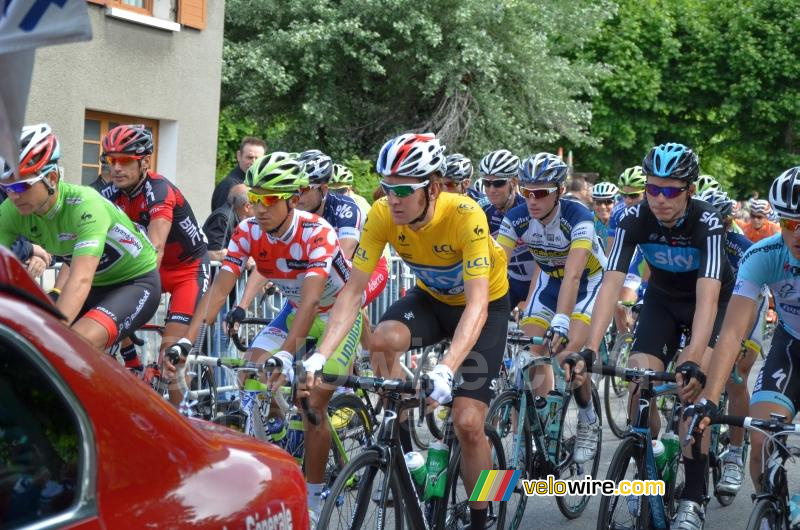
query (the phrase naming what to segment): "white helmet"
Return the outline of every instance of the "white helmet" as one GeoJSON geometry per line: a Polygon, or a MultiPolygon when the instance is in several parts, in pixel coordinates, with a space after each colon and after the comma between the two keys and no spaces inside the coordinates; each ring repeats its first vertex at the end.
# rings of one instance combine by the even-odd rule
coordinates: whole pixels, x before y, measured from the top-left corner
{"type": "Polygon", "coordinates": [[[698,199],[708,203],[717,209],[721,217],[725,218],[733,213],[733,207],[735,202],[729,198],[728,194],[720,189],[706,188],[707,189],[697,196],[698,199]]]}
{"type": "Polygon", "coordinates": [[[592,199],[598,200],[607,199],[612,199],[618,194],[619,188],[615,184],[608,182],[601,182],[594,185],[591,190],[592,199]]]}
{"type": "Polygon", "coordinates": [[[444,154],[445,146],[441,145],[433,133],[424,133],[422,134],[404,134],[389,140],[381,148],[376,166],[377,172],[384,176],[396,175],[408,177],[423,178],[437,171],[444,173],[446,167],[444,154]]]}
{"type": "Polygon", "coordinates": [[[774,180],[770,188],[769,195],[769,201],[779,217],[793,219],[800,219],[800,166],[789,169],[785,171],[774,180]]]}
{"type": "Polygon", "coordinates": [[[446,157],[446,170],[444,177],[460,183],[465,180],[469,180],[472,176],[473,172],[473,168],[470,159],[460,154],[452,154],[446,157]]]}
{"type": "Polygon", "coordinates": [[[509,178],[516,177],[520,162],[518,157],[509,151],[504,149],[491,152],[483,157],[480,163],[479,168],[480,173],[484,176],[494,176],[504,178],[509,178]]]}
{"type": "Polygon", "coordinates": [[[770,205],[768,201],[761,199],[750,199],[748,202],[748,207],[750,211],[751,216],[757,215],[766,217],[768,214],[770,209],[770,205]]]}
{"type": "Polygon", "coordinates": [[[569,168],[559,156],[550,153],[542,152],[527,158],[522,164],[519,169],[519,175],[520,183],[525,184],[542,184],[551,183],[560,185],[565,182],[569,168]]]}

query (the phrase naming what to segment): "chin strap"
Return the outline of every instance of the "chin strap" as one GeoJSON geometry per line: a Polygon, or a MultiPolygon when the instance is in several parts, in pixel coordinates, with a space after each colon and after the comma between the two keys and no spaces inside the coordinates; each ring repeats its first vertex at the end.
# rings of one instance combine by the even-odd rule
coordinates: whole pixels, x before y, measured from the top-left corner
{"type": "Polygon", "coordinates": [[[429,197],[429,186],[426,186],[425,191],[425,205],[423,210],[420,216],[409,222],[409,225],[412,225],[422,221],[425,217],[427,213],[430,204],[429,197]]]}

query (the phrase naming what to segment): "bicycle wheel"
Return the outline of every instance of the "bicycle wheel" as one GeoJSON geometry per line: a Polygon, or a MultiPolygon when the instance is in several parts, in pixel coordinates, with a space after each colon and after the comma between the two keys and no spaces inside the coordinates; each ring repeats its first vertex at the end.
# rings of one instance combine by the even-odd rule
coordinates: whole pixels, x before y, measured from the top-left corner
{"type": "MultiPolygon", "coordinates": [[[[645,502],[646,497],[641,497],[642,503],[635,497],[626,497],[619,495],[605,496],[601,497],[598,515],[597,530],[647,528],[649,524],[649,504],[645,502]]],[[[636,439],[632,437],[625,437],[615,451],[608,469],[606,480],[610,480],[617,484],[624,480],[636,480],[640,478],[637,463],[641,456],[641,450],[636,439]]]]}
{"type": "Polygon", "coordinates": [[[325,483],[332,484],[341,469],[357,454],[370,443],[373,431],[373,425],[365,405],[359,398],[352,394],[340,394],[333,397],[328,406],[328,415],[331,427],[337,434],[339,441],[332,440],[329,459],[326,468],[325,483]]]}
{"type": "Polygon", "coordinates": [[[324,504],[320,518],[321,524],[331,530],[355,530],[363,528],[370,530],[378,527],[379,514],[383,514],[384,526],[387,530],[401,530],[403,526],[403,511],[398,478],[386,468],[380,452],[374,449],[369,449],[359,454],[344,467],[325,496],[324,504]],[[382,492],[381,486],[387,478],[388,473],[388,492],[382,492]]]}
{"type": "MultiPolygon", "coordinates": [[[[628,383],[621,378],[608,376],[604,381],[604,402],[607,422],[612,432],[616,437],[621,439],[629,429],[628,400],[628,383]]],[[[609,353],[610,365],[622,368],[627,367],[628,360],[633,339],[633,334],[627,333],[616,338],[614,349],[609,353]]]]}
{"type": "MultiPolygon", "coordinates": [[[[417,365],[414,375],[414,380],[418,381],[421,375],[431,370],[435,367],[444,351],[444,347],[440,347],[441,343],[425,349],[417,358],[417,365]]],[[[441,441],[443,437],[443,426],[451,408],[440,406],[427,412],[425,422],[431,437],[441,441]]],[[[421,437],[425,434],[421,432],[417,435],[421,437]]]]}
{"type": "MultiPolygon", "coordinates": [[[[461,470],[461,444],[455,443],[453,447],[447,470],[448,482],[447,486],[446,509],[440,512],[432,527],[447,530],[461,530],[470,526],[470,515],[468,505],[468,498],[471,493],[466,491],[461,470]]],[[[502,445],[499,436],[489,424],[484,424],[484,431],[488,439],[492,455],[492,470],[506,470],[506,463],[502,445]]],[[[489,502],[485,529],[500,529],[504,528],[506,512],[506,502],[489,502]]]]}
{"type": "Polygon", "coordinates": [[[520,526],[526,507],[528,498],[522,485],[522,480],[531,478],[532,447],[531,442],[531,429],[528,416],[524,414],[521,431],[518,431],[518,422],[520,411],[520,395],[515,391],[509,390],[499,395],[492,403],[487,416],[487,423],[493,428],[500,438],[506,457],[507,469],[521,470],[520,480],[515,487],[511,498],[506,504],[507,508],[505,529],[516,530],[520,526]]]}
{"type": "MultiPolygon", "coordinates": [[[[562,418],[558,478],[565,481],[573,480],[578,481],[584,480],[585,475],[590,475],[594,480],[597,476],[600,462],[602,442],[602,415],[599,396],[593,385],[592,390],[592,406],[601,428],[596,445],[596,449],[593,459],[579,464],[573,460],[577,438],[577,427],[579,407],[573,396],[568,397],[564,402],[565,411],[562,418]]],[[[566,495],[555,497],[558,507],[562,514],[569,519],[575,519],[581,515],[591,498],[589,495],[566,495]]]]}
{"type": "Polygon", "coordinates": [[[215,418],[217,414],[217,399],[216,386],[213,369],[204,365],[196,365],[196,370],[191,373],[193,376],[188,385],[189,389],[200,393],[198,396],[195,408],[198,417],[207,420],[211,420],[215,418]]]}
{"type": "Polygon", "coordinates": [[[772,530],[778,530],[786,528],[785,519],[773,501],[769,499],[760,499],[754,506],[749,517],[746,530],[761,530],[765,528],[772,530]]]}

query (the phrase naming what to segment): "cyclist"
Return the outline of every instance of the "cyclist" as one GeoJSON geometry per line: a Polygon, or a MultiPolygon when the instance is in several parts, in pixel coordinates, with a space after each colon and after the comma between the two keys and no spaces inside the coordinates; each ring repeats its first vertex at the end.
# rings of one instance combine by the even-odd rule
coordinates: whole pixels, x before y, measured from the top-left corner
{"type": "MultiPolygon", "coordinates": [[[[800,289],[800,179],[800,167],[794,167],[785,171],[775,179],[770,188],[769,201],[779,217],[781,232],[753,244],[742,257],[737,275],[734,291],[714,354],[715,361],[709,374],[706,386],[692,412],[699,416],[715,417],[717,403],[739,353],[741,341],[746,337],[756,315],[763,286],[768,286],[775,296],[778,322],[767,358],[758,375],[753,391],[748,415],[768,420],[771,414],[781,414],[790,422],[800,407],[800,382],[795,366],[800,350],[800,314],[797,308],[800,289]]],[[[761,488],[763,435],[753,429],[751,433],[750,474],[757,493],[761,488]]],[[[800,523],[800,512],[794,505],[790,517],[792,525],[800,523]]],[[[710,423],[707,419],[699,424],[701,430],[710,423]]]]}
{"type": "Polygon", "coordinates": [[[460,194],[464,194],[478,202],[485,196],[474,188],[469,186],[473,173],[473,167],[470,159],[461,154],[451,154],[446,157],[446,168],[442,183],[445,191],[460,194]]]}
{"type": "MultiPolygon", "coordinates": [[[[736,372],[742,382],[737,382],[731,377],[726,384],[726,390],[729,397],[729,414],[743,416],[748,414],[749,395],[746,383],[753,363],[762,350],[767,304],[769,293],[764,287],[758,301],[759,308],[755,322],[748,337],[744,342],[744,352],[736,364],[736,372]]],[[[725,250],[735,275],[737,273],[742,256],[752,244],[746,237],[733,231],[732,207],[734,202],[721,190],[708,189],[698,197],[716,208],[722,217],[726,232],[725,243],[725,250]]],[[[730,427],[730,442],[723,461],[722,474],[717,487],[718,492],[736,494],[740,488],[743,480],[743,455],[744,429],[737,427],[730,427]]]]}
{"type": "MultiPolygon", "coordinates": [[[[473,200],[463,196],[441,192],[440,178],[445,160],[444,148],[434,134],[404,134],[386,142],[380,150],[377,168],[386,197],[375,202],[365,225],[350,278],[337,299],[324,337],[315,356],[330,358],[335,346],[351,328],[360,306],[361,295],[386,243],[390,243],[416,275],[417,284],[387,310],[373,334],[371,356],[376,373],[385,377],[403,377],[399,364],[400,355],[412,347],[422,347],[452,337],[451,348],[429,374],[435,388],[430,397],[432,406],[453,400],[452,414],[455,430],[463,451],[462,473],[467,493],[472,491],[482,470],[491,468],[491,452],[484,434],[483,425],[491,398],[493,381],[498,375],[504,352],[509,309],[507,297],[508,285],[505,273],[505,255],[490,236],[486,219],[473,200]],[[464,381],[452,396],[454,372],[464,381]]],[[[471,529],[484,529],[487,513],[487,502],[474,502],[470,504],[471,529]]],[[[403,451],[411,450],[410,434],[406,428],[401,428],[403,451]]]]}
{"type": "Polygon", "coordinates": [[[744,234],[748,239],[754,243],[766,238],[774,235],[780,232],[779,225],[768,220],[770,212],[770,205],[768,201],[761,199],[751,199],[747,202],[750,214],[750,221],[747,223],[743,223],[741,227],[744,234]]]}
{"type": "MultiPolygon", "coordinates": [[[[510,209],[525,204],[525,200],[517,191],[519,158],[506,149],[489,152],[481,161],[479,168],[482,175],[482,181],[486,195],[478,203],[485,213],[492,237],[497,238],[504,217],[510,209]]],[[[523,245],[519,245],[514,250],[509,260],[507,271],[509,282],[509,303],[512,309],[521,311],[525,308],[520,304],[528,300],[531,287],[531,280],[537,269],[536,263],[530,251],[523,245]]]]}
{"type": "MultiPolygon", "coordinates": [[[[629,365],[662,371],[677,353],[682,326],[691,329],[691,337],[678,358],[676,372],[682,402],[694,402],[705,378],[702,367],[708,366],[710,356],[733,286],[733,277],[730,264],[723,254],[724,227],[720,216],[710,204],[692,198],[693,184],[699,174],[699,162],[694,152],[683,144],[667,143],[652,148],[643,161],[642,170],[647,176],[646,192],[647,200],[629,209],[620,221],[594,311],[588,346],[581,354],[586,361],[592,362],[609,323],[635,249],[639,246],[651,270],[651,276],[636,330],[629,365]]],[[[694,459],[688,449],[684,451],[685,484],[672,528],[700,529],[704,519],[703,503],[708,443],[706,436],[701,458],[694,459]]],[[[655,439],[660,429],[658,409],[652,405],[650,419],[651,433],[655,439]]],[[[632,392],[631,403],[638,403],[638,392],[632,392]]],[[[575,370],[580,370],[581,360],[575,370]]]]}
{"type": "MultiPolygon", "coordinates": [[[[623,171],[619,178],[619,188],[623,201],[613,207],[608,225],[607,236],[608,243],[605,247],[607,255],[613,246],[619,221],[627,209],[637,205],[643,201],[646,182],[646,177],[642,171],[641,166],[633,166],[623,171]]],[[[641,252],[637,248],[626,276],[621,295],[619,300],[629,305],[636,302],[639,298],[639,292],[643,285],[643,278],[650,275],[641,252]]],[[[614,320],[618,333],[627,333],[631,331],[632,325],[632,317],[629,310],[621,305],[617,305],[614,320]]]]}
{"type": "Polygon", "coordinates": [[[600,239],[602,248],[605,252],[605,247],[608,237],[608,226],[612,209],[617,202],[616,197],[620,189],[615,184],[608,182],[602,182],[594,185],[591,189],[591,194],[593,203],[595,232],[600,239]]]}
{"type": "Polygon", "coordinates": [[[333,164],[332,173],[328,182],[328,186],[329,190],[337,194],[345,195],[355,201],[361,211],[362,218],[365,219],[371,207],[366,198],[354,192],[353,188],[354,176],[351,170],[346,166],[342,164],[333,164]]]}
{"type": "MultiPolygon", "coordinates": [[[[563,197],[568,167],[558,156],[548,153],[540,153],[525,160],[519,168],[520,188],[525,197],[525,203],[511,209],[504,217],[497,240],[509,257],[520,244],[530,251],[540,270],[537,280],[530,282],[536,286],[520,321],[527,336],[542,336],[550,330],[553,351],[560,351],[562,339],[568,339],[571,348],[580,349],[585,344],[595,298],[603,275],[606,259],[594,230],[593,214],[580,202],[563,197]]],[[[579,407],[575,459],[578,464],[593,459],[601,426],[591,404],[591,380],[587,379],[575,394],[579,407]]],[[[554,387],[552,369],[537,370],[535,394],[545,397],[554,387]]],[[[544,346],[536,346],[531,349],[538,357],[545,353],[544,346]]]]}
{"type": "Polygon", "coordinates": [[[699,176],[695,184],[696,189],[695,193],[698,197],[705,193],[708,190],[721,190],[721,186],[719,182],[712,176],[705,174],[699,176]]]}
{"type": "MultiPolygon", "coordinates": [[[[251,355],[258,363],[274,355],[282,364],[281,375],[274,374],[271,380],[275,388],[284,381],[292,382],[294,378],[294,353],[305,343],[307,335],[319,338],[326,325],[327,314],[348,278],[351,269],[339,245],[335,230],[322,217],[297,209],[299,196],[309,185],[303,162],[288,157],[287,153],[275,152],[255,160],[244,177],[256,216],[241,222],[234,233],[221,269],[208,292],[203,298],[185,336],[176,343],[186,357],[203,323],[213,323],[249,257],[254,258],[259,272],[281,290],[289,302],[289,310],[281,312],[253,342],[251,355]]],[[[308,484],[309,507],[317,517],[320,511],[324,472],[330,445],[330,436],[322,414],[323,424],[311,430],[306,422],[304,465],[308,484]]],[[[326,373],[347,374],[353,360],[361,329],[360,313],[338,342],[331,347],[329,360],[316,353],[303,362],[305,369],[313,373],[324,369],[326,373]]],[[[325,410],[333,392],[318,386],[311,393],[310,406],[315,410],[325,410]]]]}
{"type": "Polygon", "coordinates": [[[160,298],[160,284],[156,264],[156,252],[146,237],[131,220],[91,188],[61,182],[62,170],[58,165],[60,154],[59,142],[48,124],[25,126],[21,134],[19,163],[15,172],[9,169],[2,173],[0,188],[9,198],[0,205],[0,245],[10,246],[21,236],[42,247],[51,254],[65,260],[56,283],[64,287],[51,294],[68,325],[98,349],[108,348],[147,322],[156,311],[160,298]]]}
{"type": "MultiPolygon", "coordinates": [[[[162,291],[170,294],[165,326],[161,350],[171,341],[183,336],[200,298],[208,287],[210,270],[206,239],[197,222],[190,205],[178,188],[161,175],[150,170],[153,148],[152,133],[142,125],[123,124],[111,129],[102,140],[103,156],[109,167],[113,184],[103,189],[103,195],[123,210],[131,220],[145,228],[149,239],[156,248],[162,291]]],[[[128,368],[138,370],[142,367],[134,345],[129,339],[121,345],[120,352],[128,368]]]]}

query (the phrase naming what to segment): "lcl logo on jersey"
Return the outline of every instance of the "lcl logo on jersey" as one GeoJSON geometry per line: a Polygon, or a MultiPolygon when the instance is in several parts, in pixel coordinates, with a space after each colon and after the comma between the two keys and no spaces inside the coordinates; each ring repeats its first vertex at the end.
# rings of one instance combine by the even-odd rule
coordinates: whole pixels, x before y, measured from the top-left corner
{"type": "Polygon", "coordinates": [[[446,255],[450,255],[455,254],[455,251],[450,244],[444,244],[440,245],[433,245],[433,252],[436,254],[446,255]]]}

